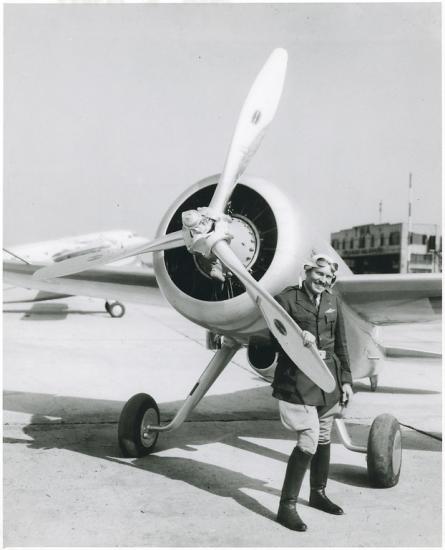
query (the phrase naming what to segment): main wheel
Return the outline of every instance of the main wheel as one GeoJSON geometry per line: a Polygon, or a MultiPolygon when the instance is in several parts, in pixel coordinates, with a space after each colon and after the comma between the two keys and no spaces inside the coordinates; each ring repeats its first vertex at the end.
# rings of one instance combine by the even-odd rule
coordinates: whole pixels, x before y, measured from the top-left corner
{"type": "Polygon", "coordinates": [[[395,486],[398,482],[401,470],[402,456],[402,439],[400,425],[396,418],[389,414],[382,414],[375,418],[370,431],[368,439],[367,452],[367,460],[368,476],[371,483],[374,487],[387,488],[395,486]]]}
{"type": "Polygon", "coordinates": [[[118,427],[118,438],[120,449],[125,457],[139,458],[149,454],[153,450],[160,432],[151,432],[146,428],[151,425],[159,425],[160,421],[159,409],[154,399],[143,392],[132,397],[125,405],[120,415],[118,427]]]}
{"type": "Polygon", "coordinates": [[[112,302],[111,304],[107,302],[105,306],[106,309],[112,318],[121,318],[125,313],[125,309],[124,305],[119,302],[115,301],[117,302],[112,302]]]}

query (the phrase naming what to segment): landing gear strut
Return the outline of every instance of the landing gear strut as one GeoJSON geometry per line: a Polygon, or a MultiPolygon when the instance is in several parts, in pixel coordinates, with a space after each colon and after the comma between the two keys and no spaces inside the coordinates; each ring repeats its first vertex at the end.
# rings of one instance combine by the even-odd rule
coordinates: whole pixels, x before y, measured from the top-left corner
{"type": "Polygon", "coordinates": [[[105,310],[109,313],[112,318],[121,318],[125,313],[125,308],[123,304],[117,301],[111,302],[110,304],[107,300],[105,303],[105,310]]]}
{"type": "Polygon", "coordinates": [[[371,391],[374,392],[377,390],[378,382],[378,375],[373,375],[371,376],[370,377],[371,391]]]}
{"type": "Polygon", "coordinates": [[[215,353],[208,365],[175,416],[168,424],[160,426],[160,418],[158,406],[152,397],[143,393],[133,396],[125,405],[120,415],[118,429],[118,439],[120,448],[124,456],[136,458],[142,457],[152,452],[157,441],[159,432],[171,431],[180,427],[188,415],[199,402],[239,349],[240,345],[226,336],[222,342],[221,348],[215,353]]]}

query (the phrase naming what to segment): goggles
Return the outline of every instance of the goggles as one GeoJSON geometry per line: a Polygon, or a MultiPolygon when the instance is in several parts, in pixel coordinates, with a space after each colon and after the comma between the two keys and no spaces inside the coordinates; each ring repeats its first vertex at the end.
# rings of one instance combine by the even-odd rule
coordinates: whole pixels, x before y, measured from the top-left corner
{"type": "Polygon", "coordinates": [[[331,266],[332,275],[336,273],[338,269],[338,263],[334,261],[328,256],[322,254],[318,254],[312,256],[310,260],[306,261],[303,265],[304,270],[307,271],[314,268],[318,267],[322,267],[331,266]]]}

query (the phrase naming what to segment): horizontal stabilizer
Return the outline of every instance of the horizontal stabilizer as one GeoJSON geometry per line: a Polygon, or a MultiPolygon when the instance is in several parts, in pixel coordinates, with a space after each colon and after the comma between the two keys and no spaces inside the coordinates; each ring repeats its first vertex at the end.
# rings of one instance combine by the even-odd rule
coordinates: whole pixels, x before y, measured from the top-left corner
{"type": "Polygon", "coordinates": [[[392,346],[388,346],[383,348],[386,356],[395,358],[399,357],[407,357],[430,358],[441,358],[443,353],[420,349],[401,347],[392,346]]]}

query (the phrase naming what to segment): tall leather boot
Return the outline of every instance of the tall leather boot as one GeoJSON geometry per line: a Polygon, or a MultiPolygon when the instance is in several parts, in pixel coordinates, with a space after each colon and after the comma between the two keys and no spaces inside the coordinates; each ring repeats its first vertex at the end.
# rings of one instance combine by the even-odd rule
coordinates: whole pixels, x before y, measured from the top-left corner
{"type": "Polygon", "coordinates": [[[284,526],[295,531],[306,531],[307,527],[300,517],[296,509],[297,500],[305,473],[312,457],[311,454],[303,451],[297,447],[295,447],[289,458],[284,481],[281,496],[279,508],[277,516],[277,521],[284,526]]]}
{"type": "Polygon", "coordinates": [[[330,461],[330,444],[318,445],[316,452],[312,460],[310,475],[310,483],[311,487],[309,505],[328,513],[338,515],[344,514],[343,510],[326,496],[325,492],[328,476],[330,461]]]}

